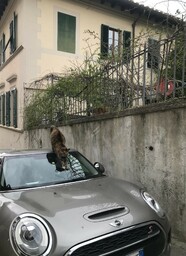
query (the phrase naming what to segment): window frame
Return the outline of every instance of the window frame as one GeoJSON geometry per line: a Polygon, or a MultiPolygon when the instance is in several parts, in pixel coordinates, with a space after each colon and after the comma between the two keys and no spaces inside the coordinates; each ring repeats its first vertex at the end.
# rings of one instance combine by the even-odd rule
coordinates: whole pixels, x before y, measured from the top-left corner
{"type": "Polygon", "coordinates": [[[121,54],[121,30],[109,27],[108,34],[109,32],[108,37],[108,55],[112,57],[112,58],[116,58],[120,56],[121,54]],[[112,40],[112,44],[110,44],[109,40],[112,40]],[[117,35],[117,40],[116,37],[116,32],[118,36],[117,35]],[[110,35],[110,34],[112,34],[111,38],[110,35]],[[114,44],[114,48],[113,46],[114,44]],[[117,46],[117,50],[116,48],[117,46]]]}
{"type": "Polygon", "coordinates": [[[11,90],[1,94],[0,97],[0,124],[8,127],[12,127],[17,128],[18,119],[17,110],[18,112],[17,88],[15,88],[11,90]]]}
{"type": "MultiPolygon", "coordinates": [[[[100,50],[102,59],[103,58],[109,58],[110,56],[115,59],[117,59],[117,57],[122,57],[123,59],[123,63],[127,63],[130,61],[130,57],[131,53],[127,54],[129,53],[126,54],[126,49],[130,51],[131,44],[131,35],[132,33],[130,31],[124,30],[123,31],[119,29],[114,28],[107,25],[101,24],[101,43],[100,50]],[[112,49],[111,55],[109,53],[109,48],[110,42],[109,44],[110,37],[109,39],[109,34],[110,30],[113,33],[118,32],[118,43],[117,47],[118,47],[117,53],[116,55],[112,49]],[[126,39],[126,35],[128,35],[127,37],[126,39]],[[130,37],[130,40],[127,39],[129,39],[130,37]],[[127,60],[126,58],[127,55],[127,60]]],[[[115,40],[113,35],[114,45],[116,41],[115,40]]]]}
{"type": "Polygon", "coordinates": [[[7,48],[8,50],[8,46],[9,44],[10,51],[10,55],[11,55],[16,51],[17,47],[17,16],[14,11],[14,16],[10,23],[9,28],[9,38],[7,42],[6,41],[6,36],[3,32],[0,42],[0,66],[2,66],[6,61],[6,56],[9,56],[6,53],[7,48]]]}

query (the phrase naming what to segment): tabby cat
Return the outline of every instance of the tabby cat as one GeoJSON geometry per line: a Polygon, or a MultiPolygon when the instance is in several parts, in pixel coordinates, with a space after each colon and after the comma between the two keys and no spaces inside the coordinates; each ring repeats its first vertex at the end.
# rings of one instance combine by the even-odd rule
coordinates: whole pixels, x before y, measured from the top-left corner
{"type": "Polygon", "coordinates": [[[56,162],[55,160],[56,168],[58,171],[62,171],[66,169],[67,169],[67,162],[68,150],[66,146],[65,145],[66,141],[64,136],[60,130],[56,127],[55,126],[51,126],[50,131],[50,137],[52,149],[56,156],[56,162]]]}

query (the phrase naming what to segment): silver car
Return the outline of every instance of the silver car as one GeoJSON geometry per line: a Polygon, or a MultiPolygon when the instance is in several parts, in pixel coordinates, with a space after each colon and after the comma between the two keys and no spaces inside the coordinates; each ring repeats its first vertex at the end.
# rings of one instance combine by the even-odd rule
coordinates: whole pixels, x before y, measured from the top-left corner
{"type": "Polygon", "coordinates": [[[167,217],[155,199],[145,191],[137,186],[128,182],[109,177],[104,172],[104,167],[97,162],[93,165],[81,154],[77,151],[73,150],[69,150],[68,161],[68,168],[60,172],[56,170],[55,159],[54,153],[43,150],[37,150],[33,151],[7,152],[0,153],[0,256],[13,256],[17,255],[26,256],[45,256],[49,255],[56,256],[158,256],[170,256],[171,230],[167,217]]]}

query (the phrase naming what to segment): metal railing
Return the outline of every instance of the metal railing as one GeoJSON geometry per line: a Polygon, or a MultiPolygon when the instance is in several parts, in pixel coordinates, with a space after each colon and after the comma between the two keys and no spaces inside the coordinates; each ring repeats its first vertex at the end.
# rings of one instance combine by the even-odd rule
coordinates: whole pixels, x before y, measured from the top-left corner
{"type": "Polygon", "coordinates": [[[88,116],[101,115],[99,114],[118,112],[128,108],[133,108],[150,104],[158,104],[159,102],[177,99],[186,97],[186,30],[181,30],[169,39],[158,41],[154,47],[144,44],[143,48],[133,49],[134,55],[128,54],[128,58],[116,60],[103,60],[96,68],[70,76],[70,83],[69,77],[61,75],[51,74],[25,87],[25,105],[27,106],[32,102],[33,96],[39,92],[44,91],[48,92],[48,87],[53,88],[52,100],[50,101],[51,111],[43,111],[42,116],[36,124],[48,124],[54,122],[60,122],[67,119],[84,118],[88,116]]]}

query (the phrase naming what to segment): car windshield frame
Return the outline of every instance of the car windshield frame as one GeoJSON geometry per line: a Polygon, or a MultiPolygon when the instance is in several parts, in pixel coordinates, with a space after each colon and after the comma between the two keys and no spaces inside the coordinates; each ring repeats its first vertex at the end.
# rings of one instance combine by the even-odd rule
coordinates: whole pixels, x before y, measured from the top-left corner
{"type": "Polygon", "coordinates": [[[31,154],[8,155],[3,157],[1,166],[0,179],[0,191],[15,190],[40,187],[66,183],[80,181],[94,178],[104,176],[99,170],[95,168],[93,164],[85,157],[77,151],[70,151],[67,158],[68,169],[61,171],[57,171],[55,161],[48,158],[48,154],[52,156],[55,154],[52,152],[39,152],[31,154]]]}

